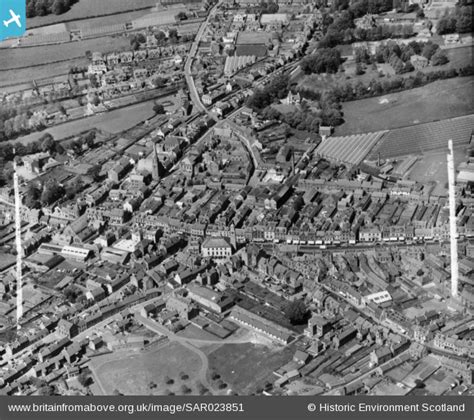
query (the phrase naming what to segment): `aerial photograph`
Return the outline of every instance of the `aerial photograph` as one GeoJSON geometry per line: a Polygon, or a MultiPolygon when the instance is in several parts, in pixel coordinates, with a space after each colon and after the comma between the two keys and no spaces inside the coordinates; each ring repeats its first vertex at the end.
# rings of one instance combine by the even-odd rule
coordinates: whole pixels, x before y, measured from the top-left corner
{"type": "Polygon", "coordinates": [[[474,85],[473,0],[4,0],[0,0],[0,187],[0,396],[211,396],[216,397],[363,396],[474,396],[474,85]],[[13,6],[23,1],[23,11],[13,6]]]}

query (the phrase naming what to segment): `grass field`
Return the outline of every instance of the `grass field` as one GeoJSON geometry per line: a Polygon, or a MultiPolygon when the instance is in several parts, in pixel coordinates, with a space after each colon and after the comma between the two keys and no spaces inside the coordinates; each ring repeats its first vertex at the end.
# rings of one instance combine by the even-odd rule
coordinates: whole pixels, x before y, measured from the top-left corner
{"type": "Polygon", "coordinates": [[[466,77],[433,82],[425,86],[407,91],[371,98],[343,103],[344,120],[347,122],[335,129],[336,135],[344,135],[382,130],[400,127],[418,123],[427,122],[469,114],[474,112],[474,107],[472,96],[474,89],[474,78],[466,77]]]}
{"type": "Polygon", "coordinates": [[[161,395],[168,389],[176,394],[180,393],[179,389],[184,384],[193,390],[193,394],[197,394],[195,387],[196,380],[202,362],[194,353],[178,343],[170,343],[162,347],[146,352],[125,352],[109,354],[94,358],[91,363],[100,383],[108,396],[116,389],[125,395],[161,395]],[[166,376],[174,380],[174,384],[166,384],[164,380],[166,376]],[[179,377],[180,372],[187,374],[190,379],[183,380],[179,377]],[[149,386],[151,382],[157,385],[153,389],[149,386]]]}
{"type": "Polygon", "coordinates": [[[241,395],[248,395],[255,392],[257,388],[262,387],[268,379],[272,381],[276,378],[272,372],[291,360],[295,350],[291,347],[279,348],[273,350],[262,345],[248,344],[226,344],[209,353],[209,372],[215,372],[220,375],[222,380],[234,391],[241,395]]]}
{"type": "Polygon", "coordinates": [[[158,1],[154,0],[109,0],[105,1],[93,0],[79,0],[69,11],[61,15],[38,16],[34,18],[28,19],[28,27],[32,28],[40,26],[49,25],[69,20],[82,19],[95,16],[103,15],[107,15],[134,10],[146,7],[154,7],[158,1]]]}
{"type": "MultiPolygon", "coordinates": [[[[429,183],[433,182],[437,184],[439,188],[445,188],[445,186],[448,181],[446,158],[446,151],[428,154],[421,157],[410,170],[407,178],[421,183],[429,183]]],[[[457,149],[454,149],[454,158],[456,166],[466,160],[465,148],[461,148],[457,149]]]]}
{"type": "MultiPolygon", "coordinates": [[[[123,37],[104,37],[99,40],[93,39],[76,42],[54,45],[25,48],[14,48],[1,51],[2,58],[0,61],[0,70],[10,69],[14,69],[42,64],[46,64],[57,61],[85,57],[86,51],[92,51],[107,52],[130,47],[129,39],[123,37]]],[[[36,77],[35,70],[29,69],[32,74],[32,78],[36,77]]],[[[55,63],[52,67],[54,70],[55,63]]]]}
{"type": "Polygon", "coordinates": [[[154,115],[153,107],[155,101],[150,101],[115,110],[105,113],[75,121],[70,122],[49,128],[41,132],[36,132],[20,138],[16,140],[24,144],[37,140],[46,132],[50,133],[56,140],[60,140],[82,132],[93,127],[100,129],[113,134],[116,134],[126,130],[151,117],[154,115]]]}
{"type": "Polygon", "coordinates": [[[63,62],[52,64],[46,64],[35,67],[34,70],[30,68],[11,70],[0,70],[0,92],[5,93],[12,91],[17,91],[22,89],[27,89],[31,87],[32,78],[38,80],[67,74],[72,66],[88,66],[88,60],[84,57],[76,59],[73,59],[63,62]],[[9,88],[4,88],[5,86],[9,86],[9,88]],[[26,84],[29,86],[24,86],[26,84]]]}

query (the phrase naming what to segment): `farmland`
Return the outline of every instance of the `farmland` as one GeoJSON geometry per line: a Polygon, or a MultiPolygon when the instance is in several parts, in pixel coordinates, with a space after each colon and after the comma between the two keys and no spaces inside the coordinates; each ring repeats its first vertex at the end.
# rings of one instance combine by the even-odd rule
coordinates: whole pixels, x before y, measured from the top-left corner
{"type": "Polygon", "coordinates": [[[132,2],[128,0],[112,0],[105,2],[106,1],[88,0],[79,0],[79,2],[73,5],[69,11],[63,14],[59,15],[37,16],[28,20],[28,26],[32,28],[40,26],[49,25],[61,22],[73,20],[84,19],[90,17],[105,15],[110,15],[150,7],[150,8],[155,6],[157,2],[156,0],[135,0],[132,2]]]}
{"type": "Polygon", "coordinates": [[[427,122],[464,115],[474,111],[472,99],[472,94],[474,87],[474,80],[469,77],[465,77],[433,82],[423,87],[378,97],[364,99],[344,103],[343,108],[345,123],[336,129],[336,135],[345,135],[389,129],[405,126],[412,124],[427,122]]]}
{"type": "Polygon", "coordinates": [[[241,395],[248,395],[254,393],[256,389],[263,386],[267,380],[274,380],[275,377],[272,372],[291,360],[294,350],[290,347],[272,349],[266,348],[262,345],[250,344],[226,344],[215,350],[209,354],[209,364],[210,372],[214,372],[220,375],[222,381],[227,384],[229,388],[241,395]]]}
{"type": "Polygon", "coordinates": [[[115,134],[122,132],[155,115],[153,109],[154,102],[150,101],[127,107],[115,110],[109,112],[78,120],[69,122],[49,128],[42,132],[33,133],[29,135],[17,139],[24,144],[37,140],[46,132],[50,133],[55,139],[60,140],[87,130],[93,127],[115,134]]]}
{"type": "Polygon", "coordinates": [[[383,158],[390,158],[412,154],[417,155],[429,153],[442,149],[446,149],[448,139],[451,139],[454,147],[463,147],[469,143],[474,127],[474,115],[467,116],[427,123],[396,129],[387,132],[372,152],[371,158],[374,159],[379,155],[383,158]]]}

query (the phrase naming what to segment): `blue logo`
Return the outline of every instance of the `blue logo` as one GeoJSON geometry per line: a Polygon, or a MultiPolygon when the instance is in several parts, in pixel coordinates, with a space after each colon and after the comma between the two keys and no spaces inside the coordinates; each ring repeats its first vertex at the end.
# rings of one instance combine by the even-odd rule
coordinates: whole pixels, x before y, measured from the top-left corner
{"type": "Polygon", "coordinates": [[[0,40],[12,37],[18,37],[23,35],[26,30],[26,0],[0,0],[0,40]]]}

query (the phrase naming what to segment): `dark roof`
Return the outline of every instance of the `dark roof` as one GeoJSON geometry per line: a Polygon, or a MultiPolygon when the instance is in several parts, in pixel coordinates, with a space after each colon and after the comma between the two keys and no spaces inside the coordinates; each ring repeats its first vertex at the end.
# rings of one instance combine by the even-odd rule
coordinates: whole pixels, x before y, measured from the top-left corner
{"type": "Polygon", "coordinates": [[[267,48],[265,45],[261,44],[247,44],[243,45],[238,45],[236,49],[236,53],[234,53],[238,56],[247,56],[251,55],[259,57],[263,57],[267,55],[267,48]]]}

